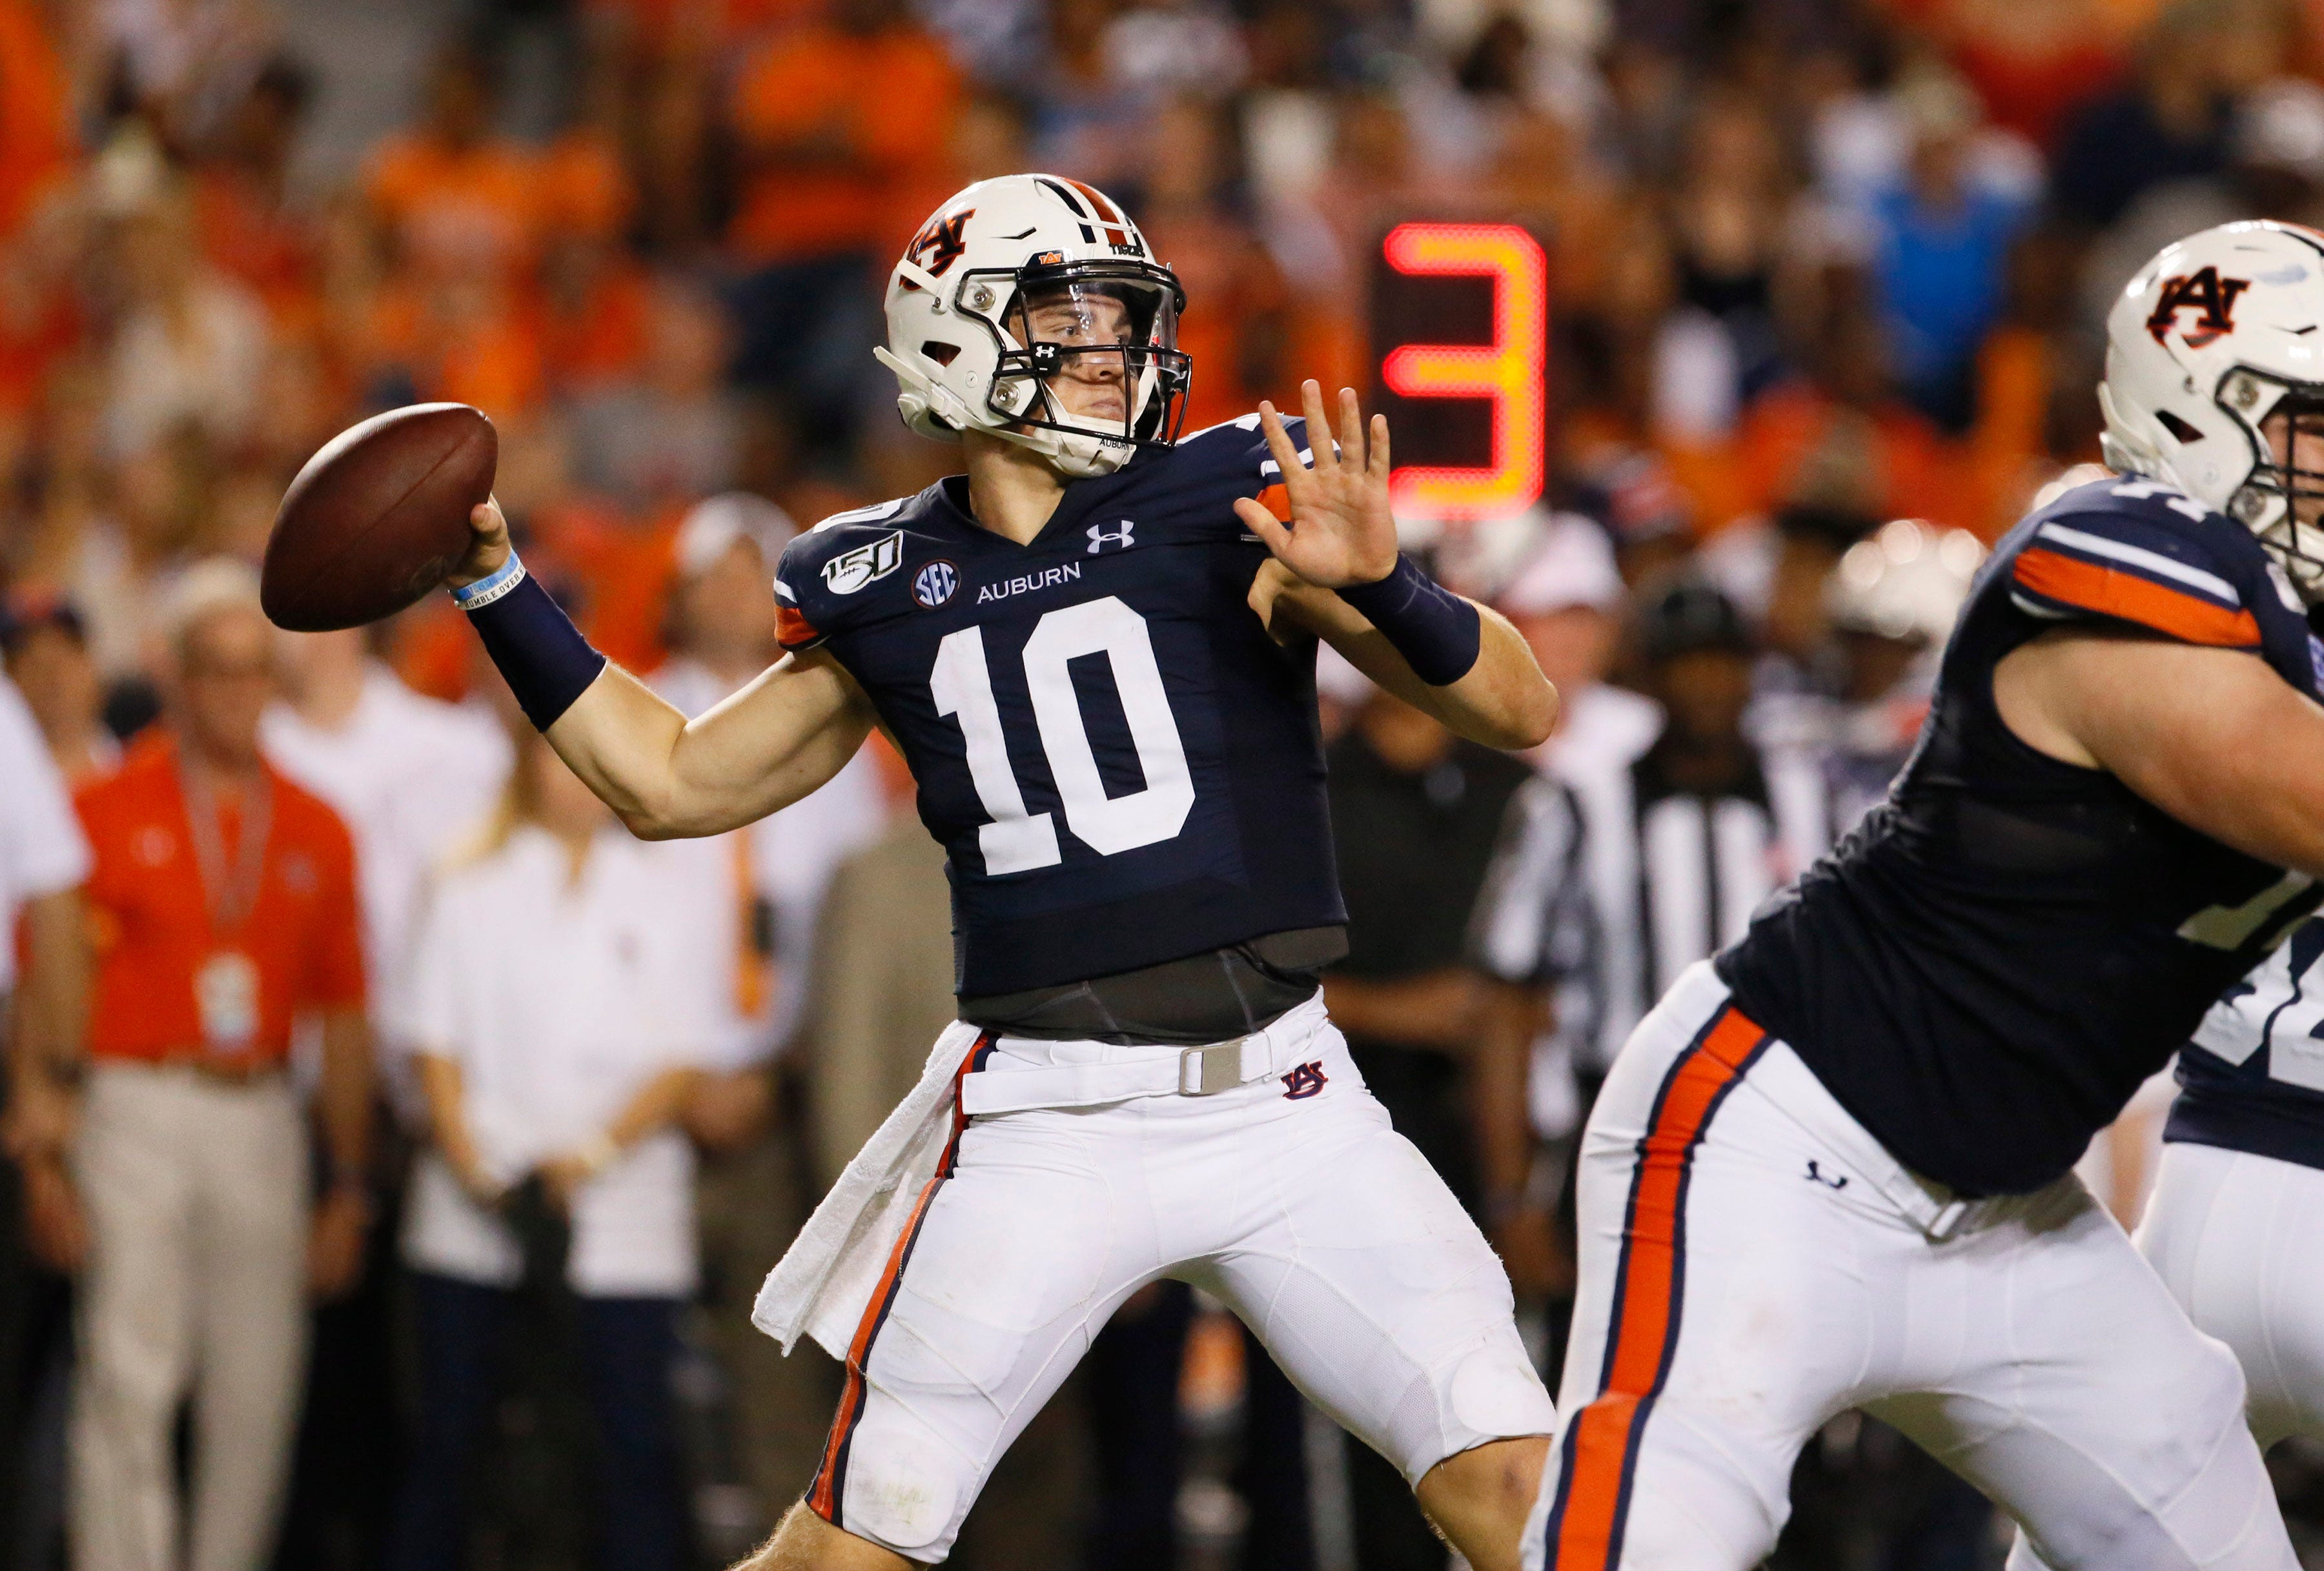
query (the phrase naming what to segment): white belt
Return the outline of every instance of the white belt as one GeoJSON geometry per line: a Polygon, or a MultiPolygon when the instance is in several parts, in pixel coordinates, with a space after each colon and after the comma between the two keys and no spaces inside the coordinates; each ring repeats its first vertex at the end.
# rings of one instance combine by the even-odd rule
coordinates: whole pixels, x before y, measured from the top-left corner
{"type": "Polygon", "coordinates": [[[1785,1043],[1760,1058],[1743,1085],[1770,1101],[1781,1113],[1823,1144],[1888,1200],[1934,1244],[1981,1230],[2014,1209],[2023,1209],[2029,1197],[2010,1195],[1969,1199],[1904,1166],[1846,1110],[1785,1043]]]}
{"type": "Polygon", "coordinates": [[[1176,1049],[1161,1046],[1114,1047],[1093,1043],[1060,1043],[1004,1038],[1000,1051],[1049,1055],[1050,1062],[979,1070],[962,1077],[959,1109],[968,1116],[1104,1104],[1166,1095],[1209,1096],[1284,1073],[1312,1053],[1320,1030],[1328,1028],[1320,998],[1299,1006],[1261,1031],[1222,1043],[1176,1049]],[[1059,1062],[1057,1057],[1094,1049],[1105,1054],[1093,1062],[1059,1062]]]}

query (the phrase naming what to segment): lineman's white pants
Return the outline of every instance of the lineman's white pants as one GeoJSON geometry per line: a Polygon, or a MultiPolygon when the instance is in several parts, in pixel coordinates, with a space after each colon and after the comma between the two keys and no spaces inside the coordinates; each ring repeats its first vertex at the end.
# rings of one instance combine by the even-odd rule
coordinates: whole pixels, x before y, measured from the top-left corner
{"type": "MultiPolygon", "coordinates": [[[[2236,1356],[2246,1381],[2246,1419],[2261,1451],[2293,1434],[2324,1438],[2324,1170],[2203,1144],[2166,1143],[2160,1168],[2135,1242],[2199,1329],[2224,1342],[2236,1356]]],[[[2021,1543],[2012,1568],[2027,1571],[2039,1563],[2021,1543]]]]}
{"type": "MultiPolygon", "coordinates": [[[[1286,1017],[1282,1029],[1299,1032],[1288,1070],[1207,1096],[1155,1095],[1101,1106],[1034,1108],[964,1119],[953,1150],[898,1243],[850,1350],[847,1384],[807,1504],[838,1527],[919,1562],[941,1561],[995,1461],[1075,1365],[1105,1320],[1138,1288],[1165,1276],[1193,1282],[1222,1300],[1248,1324],[1308,1399],[1416,1480],[1443,1458],[1493,1439],[1550,1432],[1555,1415],[1514,1326],[1512,1292],[1499,1258],[1425,1159],[1394,1130],[1316,1002],[1286,1017]]],[[[1002,1040],[975,1059],[980,1075],[1178,1058],[1177,1049],[1002,1040]]]]}
{"type": "Polygon", "coordinates": [[[1966,1203],[1903,1169],[1830,1095],[1789,1048],[1739,1015],[1709,965],[1694,966],[1639,1026],[1611,1072],[1585,1133],[1578,1187],[1581,1286],[1561,1401],[1561,1431],[1525,1541],[1526,1571],[1748,1571],[1771,1550],[1786,1516],[1792,1465],[1807,1438],[1837,1412],[1858,1407],[1895,1426],[2010,1511],[2055,1566],[2119,1571],[2292,1571],[2296,1565],[2256,1448],[2242,1421],[2242,1379],[2225,1347],[2197,1332],[2121,1231],[2071,1177],[2029,1196],[1966,1203]]]}
{"type": "Polygon", "coordinates": [[[2324,1171],[2273,1158],[2176,1141],[2165,1145],[2156,1185],[2137,1236],[2138,1245],[2199,1328],[2227,1344],[2246,1377],[2248,1423],[2263,1450],[2292,1434],[2324,1438],[2324,1171]]]}

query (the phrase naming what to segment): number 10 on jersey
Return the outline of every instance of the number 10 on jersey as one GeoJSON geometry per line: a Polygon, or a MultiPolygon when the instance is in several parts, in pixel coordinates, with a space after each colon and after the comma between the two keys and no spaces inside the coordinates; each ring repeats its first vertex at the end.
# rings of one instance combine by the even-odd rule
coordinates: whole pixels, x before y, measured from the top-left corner
{"type": "MultiPolygon", "coordinates": [[[[1038,738],[1071,833],[1101,854],[1111,855],[1173,839],[1183,826],[1195,798],[1190,772],[1145,620],[1117,597],[1108,596],[1045,613],[1023,649],[1022,661],[1038,738]],[[1105,789],[1068,667],[1074,658],[1099,655],[1106,658],[1144,777],[1142,789],[1111,797],[1105,789]]],[[[979,830],[979,847],[988,875],[998,876],[1056,865],[1064,859],[1051,813],[1029,813],[1010,757],[982,627],[970,626],[943,638],[929,680],[938,715],[957,718],[964,738],[966,759],[978,799],[991,821],[979,830]]]]}

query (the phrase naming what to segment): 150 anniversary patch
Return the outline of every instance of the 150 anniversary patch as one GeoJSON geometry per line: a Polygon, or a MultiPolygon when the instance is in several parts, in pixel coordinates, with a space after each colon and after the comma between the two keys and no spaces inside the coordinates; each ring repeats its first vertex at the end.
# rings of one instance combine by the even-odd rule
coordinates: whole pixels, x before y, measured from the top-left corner
{"type": "Polygon", "coordinates": [[[898,570],[903,556],[903,532],[897,529],[863,547],[857,547],[827,561],[822,570],[827,588],[835,594],[853,594],[872,583],[898,570]]]}

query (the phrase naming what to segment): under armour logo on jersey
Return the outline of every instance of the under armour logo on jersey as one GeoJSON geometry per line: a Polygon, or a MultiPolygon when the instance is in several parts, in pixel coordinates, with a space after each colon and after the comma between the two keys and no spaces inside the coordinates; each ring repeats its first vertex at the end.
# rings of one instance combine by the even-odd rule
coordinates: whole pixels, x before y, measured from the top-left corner
{"type": "Polygon", "coordinates": [[[1849,1181],[1845,1175],[1836,1176],[1828,1175],[1821,1171],[1818,1161],[1812,1158],[1807,1161],[1805,1178],[1836,1190],[1844,1189],[1849,1181]]]}
{"type": "Polygon", "coordinates": [[[1304,1099],[1318,1094],[1328,1082],[1319,1060],[1297,1066],[1280,1077],[1286,1089],[1285,1093],[1286,1099],[1304,1099]]]}
{"type": "Polygon", "coordinates": [[[2208,265],[2190,275],[2175,276],[2164,281],[2155,308],[2144,325],[2159,345],[2176,325],[2181,309],[2199,309],[2201,314],[2191,327],[2181,332],[2182,341],[2190,348],[2200,348],[2233,330],[2232,313],[2238,296],[2250,287],[2250,280],[2220,277],[2216,267],[2208,265]]]}
{"type": "Polygon", "coordinates": [[[1134,521],[1126,519],[1120,520],[1120,528],[1109,531],[1098,525],[1093,525],[1085,531],[1090,541],[1089,554],[1097,554],[1108,544],[1126,549],[1133,544],[1134,521]]]}

